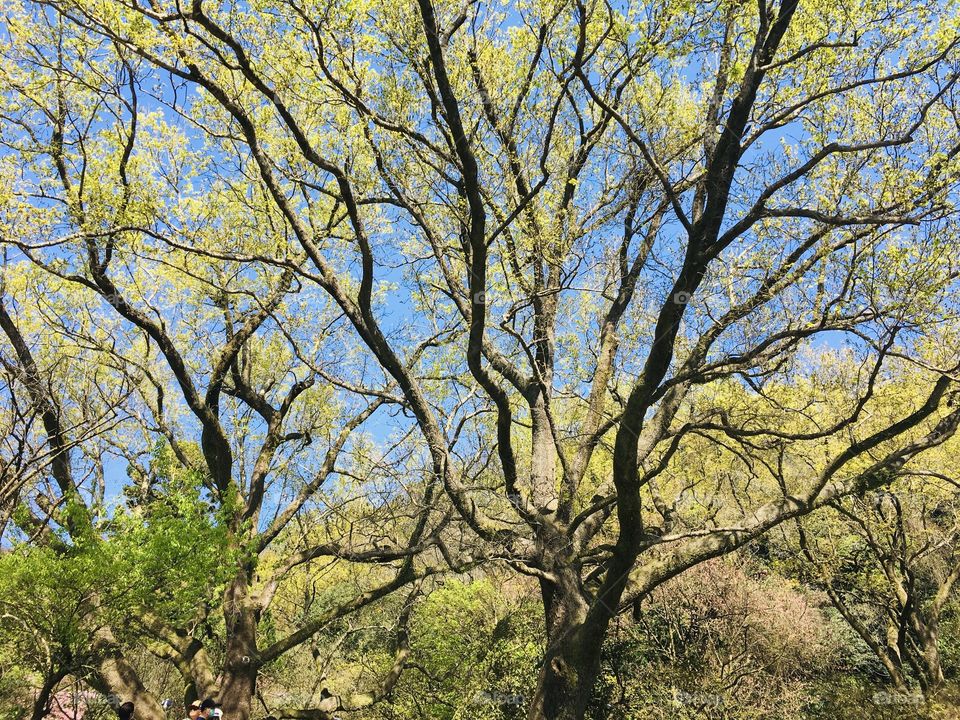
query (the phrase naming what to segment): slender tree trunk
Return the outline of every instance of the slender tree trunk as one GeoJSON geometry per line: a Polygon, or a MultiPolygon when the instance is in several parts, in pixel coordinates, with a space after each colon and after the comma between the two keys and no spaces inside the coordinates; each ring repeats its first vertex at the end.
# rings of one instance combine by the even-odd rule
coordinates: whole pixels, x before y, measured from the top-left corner
{"type": "Polygon", "coordinates": [[[42,686],[38,692],[33,707],[31,718],[33,720],[42,720],[47,717],[48,713],[51,696],[57,685],[67,674],[63,671],[55,671],[46,677],[42,686]]]}
{"type": "Polygon", "coordinates": [[[941,688],[945,680],[942,668],[938,644],[939,637],[938,624],[936,620],[926,622],[920,620],[917,624],[917,633],[920,646],[922,650],[922,662],[926,681],[924,691],[926,696],[932,696],[941,688]]]}
{"type": "Polygon", "coordinates": [[[904,674],[901,660],[899,655],[894,648],[887,647],[881,649],[876,653],[878,658],[890,677],[892,683],[895,689],[901,693],[906,693],[909,687],[904,674]]]}
{"type": "Polygon", "coordinates": [[[554,440],[549,425],[545,402],[542,393],[531,407],[531,496],[539,511],[549,514],[556,511],[558,503],[557,492],[556,464],[557,460],[554,440]]]}

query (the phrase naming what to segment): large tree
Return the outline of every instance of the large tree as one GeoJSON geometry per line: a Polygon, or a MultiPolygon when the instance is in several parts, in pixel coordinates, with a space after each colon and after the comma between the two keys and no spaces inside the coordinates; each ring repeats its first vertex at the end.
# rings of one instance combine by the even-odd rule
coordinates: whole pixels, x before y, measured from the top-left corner
{"type": "MultiPolygon", "coordinates": [[[[430,533],[453,565],[444,532],[480,559],[494,556],[540,583],[547,637],[531,718],[582,718],[598,671],[601,646],[612,618],[661,582],[840,497],[883,485],[918,454],[953,435],[960,417],[946,402],[955,392],[955,200],[960,132],[955,104],[957,31],[955,7],[939,2],[723,2],[386,3],[280,0],[247,4],[50,0],[14,6],[8,28],[46,27],[45,38],[24,37],[10,56],[9,156],[31,168],[18,178],[18,217],[41,212],[43,232],[33,237],[11,225],[3,239],[45,269],[100,296],[164,358],[198,427],[212,493],[249,488],[235,531],[261,510],[260,482],[245,482],[220,413],[224,391],[282,428],[285,404],[245,380],[242,351],[295,285],[310,289],[288,343],[358,367],[326,381],[374,403],[395,403],[423,492],[404,555],[421,548],[430,533]],[[166,316],[148,303],[166,288],[116,280],[145,254],[166,265],[165,247],[188,278],[195,262],[226,268],[217,297],[243,296],[241,309],[217,299],[225,320],[209,364],[191,377],[166,316]],[[132,203],[131,158],[139,158],[147,118],[180,121],[183,147],[141,169],[145,203],[132,203]],[[888,386],[890,362],[919,364],[915,392],[897,412],[872,412],[888,386]],[[182,223],[181,208],[213,200],[210,189],[231,196],[231,215],[182,223]],[[112,165],[101,170],[84,143],[105,124],[115,129],[112,165]],[[728,508],[686,502],[711,488],[729,488],[737,502],[728,508]],[[328,334],[352,350],[339,358],[328,334]]],[[[246,631],[257,616],[238,613],[227,622],[236,638],[221,689],[234,717],[247,718],[256,668],[279,648],[259,648],[246,631]]],[[[247,564],[224,596],[225,612],[248,606],[253,567],[247,564]]],[[[383,592],[411,577],[408,561],[383,592]]],[[[268,461],[283,434],[265,436],[268,461]]]]}
{"type": "MultiPolygon", "coordinates": [[[[283,222],[258,199],[259,188],[241,173],[192,195],[187,187],[218,164],[204,146],[192,152],[183,133],[140,104],[143,78],[130,60],[54,18],[13,12],[6,17],[11,47],[2,70],[6,87],[2,140],[6,154],[2,237],[9,247],[0,302],[0,355],[5,373],[3,408],[12,430],[3,460],[6,565],[5,608],[35,595],[36,604],[3,618],[13,647],[28,647],[38,639],[23,631],[26,619],[56,619],[43,643],[65,649],[26,663],[44,679],[34,715],[42,718],[51,692],[65,675],[81,678],[106,695],[135,702],[138,718],[164,718],[162,707],[140,677],[129,652],[145,646],[181,673],[186,699],[221,696],[229,717],[250,717],[260,669],[311,640],[330,623],[451,564],[461,569],[458,550],[416,562],[418,554],[436,545],[449,513],[431,500],[439,490],[399,432],[386,450],[372,447],[361,428],[376,414],[402,404],[393,384],[359,370],[329,302],[303,291],[294,269],[224,260],[221,254],[284,244],[283,222]],[[265,615],[283,615],[284,586],[304,568],[343,562],[340,585],[264,638],[260,624],[265,615]]],[[[376,701],[397,679],[391,671],[356,701],[376,701]]],[[[411,609],[404,607],[398,621],[402,627],[411,609]]]]}

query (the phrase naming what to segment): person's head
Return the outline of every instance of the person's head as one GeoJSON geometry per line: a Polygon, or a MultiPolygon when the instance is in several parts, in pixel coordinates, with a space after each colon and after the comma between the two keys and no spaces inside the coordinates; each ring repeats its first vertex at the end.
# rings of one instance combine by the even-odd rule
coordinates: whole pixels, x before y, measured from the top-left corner
{"type": "Polygon", "coordinates": [[[122,720],[132,720],[135,708],[134,703],[128,701],[121,704],[117,710],[118,717],[122,720]]]}
{"type": "Polygon", "coordinates": [[[200,717],[201,709],[201,701],[198,699],[190,703],[187,707],[187,717],[191,720],[196,720],[200,717]]]}
{"type": "Polygon", "coordinates": [[[215,711],[219,709],[220,704],[213,699],[208,697],[200,703],[200,717],[207,718],[211,718],[215,716],[215,711]]]}

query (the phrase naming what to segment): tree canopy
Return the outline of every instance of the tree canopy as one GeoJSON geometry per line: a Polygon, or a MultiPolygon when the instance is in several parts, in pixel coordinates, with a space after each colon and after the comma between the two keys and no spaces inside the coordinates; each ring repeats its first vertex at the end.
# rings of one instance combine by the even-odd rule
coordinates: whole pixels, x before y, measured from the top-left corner
{"type": "MultiPolygon", "coordinates": [[[[918,686],[924,704],[949,691],[952,597],[956,576],[954,436],[960,423],[957,196],[960,168],[957,3],[940,0],[697,2],[268,1],[0,0],[4,46],[0,53],[0,244],[5,257],[0,282],[0,547],[3,677],[29,681],[29,713],[43,718],[66,680],[135,703],[138,720],[161,718],[163,693],[176,685],[177,701],[216,696],[227,717],[449,717],[470,686],[469,714],[540,719],[651,715],[655,690],[622,678],[680,673],[693,658],[673,648],[693,607],[667,593],[699,579],[749,625],[751,597],[775,614],[819,603],[825,649],[839,633],[880,669],[850,676],[891,684],[898,702],[918,686]]],[[[783,624],[743,635],[743,655],[729,655],[731,627],[707,616],[689,638],[719,663],[699,670],[716,688],[675,690],[670,709],[719,714],[745,676],[774,672],[779,684],[805,681],[809,662],[736,666],[756,648],[801,645],[783,624]]]]}

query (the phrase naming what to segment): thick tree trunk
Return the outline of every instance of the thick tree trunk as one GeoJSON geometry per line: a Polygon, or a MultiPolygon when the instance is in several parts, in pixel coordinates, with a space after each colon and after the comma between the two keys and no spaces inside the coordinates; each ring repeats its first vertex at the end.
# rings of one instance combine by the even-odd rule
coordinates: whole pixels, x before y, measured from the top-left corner
{"type": "Polygon", "coordinates": [[[574,627],[564,628],[564,636],[551,638],[538,681],[537,689],[528,709],[528,720],[579,720],[583,718],[592,693],[593,686],[599,667],[599,645],[587,637],[587,625],[581,624],[574,627]],[[593,645],[597,645],[597,653],[593,652],[593,645]]]}
{"type": "Polygon", "coordinates": [[[249,594],[249,573],[241,570],[225,591],[224,615],[226,623],[227,645],[219,700],[222,704],[224,716],[230,720],[249,720],[256,691],[257,669],[257,621],[256,610],[249,594]]]}
{"type": "Polygon", "coordinates": [[[226,672],[220,695],[220,699],[224,716],[230,720],[250,720],[256,689],[256,681],[257,673],[255,669],[245,668],[226,672]]]}
{"type": "Polygon", "coordinates": [[[187,649],[185,656],[185,665],[181,671],[185,686],[183,698],[185,707],[195,700],[211,697],[216,694],[216,682],[208,655],[199,640],[193,639],[187,649]]]}
{"type": "Polygon", "coordinates": [[[135,707],[135,720],[167,720],[165,713],[159,702],[144,686],[133,666],[124,658],[110,629],[102,628],[96,633],[93,643],[94,652],[99,658],[97,666],[97,678],[104,691],[113,696],[119,702],[133,702],[135,707]]]}
{"type": "Polygon", "coordinates": [[[542,587],[548,643],[538,680],[537,689],[528,709],[528,720],[540,720],[548,718],[580,718],[590,697],[576,698],[577,687],[583,664],[579,648],[582,644],[582,633],[589,609],[577,586],[576,579],[571,571],[560,571],[557,575],[561,581],[554,584],[545,582],[542,587]],[[574,711],[581,706],[580,714],[560,714],[566,711],[574,711]]]}
{"type": "Polygon", "coordinates": [[[626,581],[626,572],[611,576],[617,581],[604,584],[600,595],[591,605],[581,592],[578,573],[574,568],[566,568],[555,572],[560,581],[553,586],[549,601],[545,598],[545,607],[547,611],[548,643],[535,694],[528,707],[527,720],[582,720],[593,693],[593,689],[599,674],[602,647],[611,618],[615,615],[626,581]]]}

